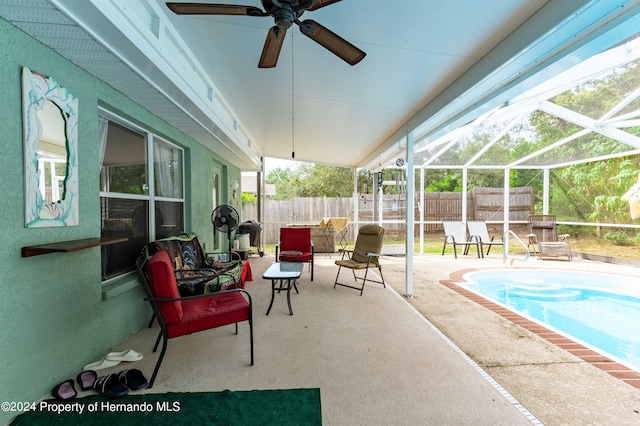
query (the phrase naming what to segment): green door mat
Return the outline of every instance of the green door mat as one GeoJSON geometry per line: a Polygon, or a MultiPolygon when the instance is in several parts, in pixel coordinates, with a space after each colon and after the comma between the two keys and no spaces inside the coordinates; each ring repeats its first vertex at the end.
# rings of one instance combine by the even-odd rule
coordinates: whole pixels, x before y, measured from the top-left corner
{"type": "Polygon", "coordinates": [[[285,426],[322,425],[320,394],[320,389],[303,389],[207,392],[129,395],[116,399],[108,399],[101,395],[93,395],[63,403],[52,399],[34,404],[35,410],[24,413],[17,417],[11,425],[77,425],[81,424],[96,425],[159,425],[163,424],[180,425],[272,425],[285,426]]]}

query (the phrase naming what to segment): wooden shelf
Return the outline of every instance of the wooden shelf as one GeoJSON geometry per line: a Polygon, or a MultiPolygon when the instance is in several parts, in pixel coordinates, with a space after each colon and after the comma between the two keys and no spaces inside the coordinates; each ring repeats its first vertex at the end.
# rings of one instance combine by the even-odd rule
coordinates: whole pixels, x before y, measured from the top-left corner
{"type": "Polygon", "coordinates": [[[32,246],[22,247],[21,252],[21,257],[28,257],[40,255],[57,252],[70,252],[100,246],[108,245],[127,241],[127,238],[105,238],[95,237],[97,238],[92,238],[68,241],[32,246]]]}

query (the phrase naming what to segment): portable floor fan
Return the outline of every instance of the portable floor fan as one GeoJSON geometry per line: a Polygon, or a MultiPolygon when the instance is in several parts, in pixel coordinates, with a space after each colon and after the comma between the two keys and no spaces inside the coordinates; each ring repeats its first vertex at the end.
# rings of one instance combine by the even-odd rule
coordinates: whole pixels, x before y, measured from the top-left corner
{"type": "MultiPolygon", "coordinates": [[[[220,205],[213,210],[211,218],[214,230],[228,234],[229,248],[230,252],[232,249],[232,232],[237,229],[239,225],[239,214],[231,205],[220,205]]],[[[215,239],[215,232],[214,237],[215,239]]]]}

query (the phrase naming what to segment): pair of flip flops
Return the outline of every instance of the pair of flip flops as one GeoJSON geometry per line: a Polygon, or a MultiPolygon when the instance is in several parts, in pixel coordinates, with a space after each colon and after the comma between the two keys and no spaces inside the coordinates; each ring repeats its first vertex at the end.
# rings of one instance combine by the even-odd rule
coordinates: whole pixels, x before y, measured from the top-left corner
{"type": "MultiPolygon", "coordinates": [[[[69,379],[55,386],[50,393],[59,401],[67,401],[76,397],[77,396],[77,392],[75,388],[73,379],[69,379]]],[[[97,373],[92,370],[86,370],[77,375],[76,379],[82,390],[87,390],[92,388],[97,378],[97,373]]]]}
{"type": "Polygon", "coordinates": [[[148,382],[141,371],[137,369],[128,369],[116,374],[111,374],[97,378],[92,387],[98,392],[109,398],[119,398],[129,393],[129,390],[138,390],[147,386],[148,382]]]}
{"type": "MultiPolygon", "coordinates": [[[[82,391],[86,390],[93,389],[109,398],[117,398],[128,394],[129,390],[139,390],[144,388],[148,385],[148,381],[140,370],[136,369],[128,369],[116,374],[111,374],[99,377],[95,371],[89,370],[79,373],[76,379],[82,391]]],[[[76,397],[77,393],[72,378],[55,386],[52,390],[52,394],[58,401],[68,401],[76,397]]]]}
{"type": "Polygon", "coordinates": [[[99,370],[109,368],[117,365],[123,362],[133,362],[141,360],[144,356],[142,354],[132,349],[128,349],[121,352],[112,352],[108,353],[105,357],[98,361],[88,364],[84,366],[83,370],[99,370]]]}

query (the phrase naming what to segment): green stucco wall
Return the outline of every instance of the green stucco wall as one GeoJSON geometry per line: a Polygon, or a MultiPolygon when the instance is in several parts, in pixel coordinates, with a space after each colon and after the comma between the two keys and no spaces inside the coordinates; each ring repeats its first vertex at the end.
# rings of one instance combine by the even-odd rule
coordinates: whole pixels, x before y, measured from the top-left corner
{"type": "MultiPolygon", "coordinates": [[[[3,237],[0,246],[1,293],[0,302],[0,366],[0,401],[35,401],[47,395],[55,384],[75,376],[84,365],[97,359],[124,339],[144,326],[149,319],[150,310],[143,300],[143,291],[139,285],[105,301],[100,278],[100,248],[94,248],[68,253],[55,253],[22,259],[19,251],[24,246],[100,236],[100,226],[98,128],[97,117],[99,105],[140,124],[185,148],[187,196],[187,231],[197,231],[209,247],[212,243],[210,215],[212,203],[211,172],[214,163],[223,165],[228,180],[240,180],[240,170],[228,165],[212,152],[197,143],[115,90],[0,18],[0,79],[3,89],[0,111],[1,120],[0,142],[3,152],[0,170],[0,222],[3,228],[3,237]],[[23,66],[56,80],[79,99],[78,157],[79,161],[79,226],[64,228],[44,228],[28,229],[24,227],[23,143],[20,75],[23,66]]],[[[0,412],[0,423],[5,423],[18,413],[0,412]]],[[[149,347],[134,349],[149,353],[154,342],[149,342],[149,347]]],[[[223,181],[222,190],[227,192],[228,183],[223,181]]]]}

